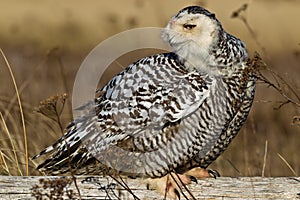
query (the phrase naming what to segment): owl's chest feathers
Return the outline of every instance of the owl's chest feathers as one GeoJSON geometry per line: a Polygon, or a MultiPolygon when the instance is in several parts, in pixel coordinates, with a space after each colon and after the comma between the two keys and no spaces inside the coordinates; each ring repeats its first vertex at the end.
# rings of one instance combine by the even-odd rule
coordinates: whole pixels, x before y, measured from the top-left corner
{"type": "Polygon", "coordinates": [[[202,76],[205,80],[206,83],[211,83],[208,95],[201,106],[199,107],[198,112],[201,113],[206,112],[206,116],[208,113],[208,109],[214,115],[223,117],[208,116],[209,120],[216,120],[210,124],[212,127],[214,123],[222,124],[226,125],[225,124],[234,117],[235,113],[238,111],[244,100],[247,95],[247,87],[248,81],[244,80],[242,75],[234,73],[229,76],[209,76],[211,75],[202,76]]]}

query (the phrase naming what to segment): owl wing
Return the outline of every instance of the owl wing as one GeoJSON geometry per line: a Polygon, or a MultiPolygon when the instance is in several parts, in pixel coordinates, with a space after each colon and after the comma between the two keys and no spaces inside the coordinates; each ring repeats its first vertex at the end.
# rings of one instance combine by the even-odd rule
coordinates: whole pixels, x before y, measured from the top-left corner
{"type": "MultiPolygon", "coordinates": [[[[188,117],[199,108],[210,92],[210,87],[214,84],[213,80],[208,77],[202,76],[195,72],[190,72],[185,69],[174,53],[168,53],[151,56],[140,60],[132,64],[111,80],[108,84],[98,91],[101,96],[95,100],[95,104],[89,103],[81,108],[87,110],[86,114],[76,119],[68,126],[68,130],[65,136],[36,156],[37,157],[45,153],[54,151],[53,155],[47,161],[47,163],[42,163],[39,168],[46,168],[51,169],[52,165],[58,165],[63,160],[66,162],[68,147],[72,158],[77,157],[83,147],[87,149],[84,155],[82,153],[79,160],[86,161],[83,157],[93,156],[104,161],[108,158],[102,156],[112,151],[120,157],[121,153],[119,151],[115,152],[109,147],[116,147],[123,152],[135,152],[137,156],[146,155],[152,159],[156,159],[178,143],[179,135],[177,134],[181,121],[188,117]],[[52,163],[54,159],[56,163],[52,163]]],[[[177,158],[167,159],[160,164],[161,169],[164,166],[174,162],[180,165],[179,158],[185,157],[185,152],[176,152],[177,158]]],[[[141,173],[146,173],[151,176],[158,176],[153,174],[153,169],[157,167],[150,166],[141,173]]],[[[194,138],[190,138],[191,143],[194,138]]]]}

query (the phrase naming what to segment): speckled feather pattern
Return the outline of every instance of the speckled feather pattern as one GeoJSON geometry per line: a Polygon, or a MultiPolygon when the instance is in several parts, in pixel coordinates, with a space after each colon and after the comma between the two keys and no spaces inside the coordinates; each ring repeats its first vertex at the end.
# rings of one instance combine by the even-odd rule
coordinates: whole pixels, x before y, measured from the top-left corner
{"type": "MultiPolygon", "coordinates": [[[[137,169],[140,174],[151,177],[161,177],[173,169],[181,173],[195,167],[201,167],[205,168],[219,156],[228,146],[245,122],[253,101],[255,88],[255,76],[247,71],[247,55],[244,44],[240,40],[225,32],[213,14],[202,8],[194,6],[183,9],[175,17],[183,13],[204,15],[215,21],[220,30],[217,35],[217,42],[210,47],[209,52],[210,56],[208,66],[214,63],[213,67],[218,73],[211,73],[186,66],[186,62],[176,52],[155,55],[144,58],[132,64],[117,75],[102,88],[98,91],[99,97],[82,107],[84,114],[70,123],[64,136],[54,144],[38,154],[35,158],[47,153],[51,153],[50,157],[37,168],[50,173],[67,173],[69,168],[68,161],[80,173],[101,173],[102,167],[101,160],[106,161],[106,154],[116,155],[116,159],[126,159],[125,151],[134,154],[134,158],[130,161],[126,160],[124,167],[137,169]],[[119,152],[113,147],[118,147],[124,151],[119,152]],[[142,156],[145,161],[139,161],[142,156]]],[[[118,172],[131,175],[129,172],[118,170],[118,172]]],[[[111,167],[115,163],[109,163],[111,167]]]]}

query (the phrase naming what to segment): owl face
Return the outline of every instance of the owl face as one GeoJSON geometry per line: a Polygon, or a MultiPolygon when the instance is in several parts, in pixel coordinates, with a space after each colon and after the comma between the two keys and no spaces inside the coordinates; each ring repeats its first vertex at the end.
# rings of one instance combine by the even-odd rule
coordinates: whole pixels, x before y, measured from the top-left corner
{"type": "Polygon", "coordinates": [[[221,25],[215,17],[215,15],[204,9],[200,7],[196,6],[192,6],[183,9],[176,14],[168,23],[162,33],[162,39],[170,44],[170,45],[183,61],[188,63],[193,68],[200,68],[198,67],[206,68],[211,65],[212,65],[211,60],[212,60],[210,50],[215,46],[216,46],[219,38],[219,34],[222,29],[221,25]]]}
{"type": "Polygon", "coordinates": [[[162,37],[165,41],[169,42],[171,46],[175,48],[179,48],[184,45],[196,45],[200,48],[207,48],[215,42],[218,37],[218,32],[219,34],[220,27],[219,23],[214,16],[214,14],[209,13],[210,15],[206,13],[191,13],[188,9],[184,9],[173,17],[171,19],[163,32],[162,37]]]}

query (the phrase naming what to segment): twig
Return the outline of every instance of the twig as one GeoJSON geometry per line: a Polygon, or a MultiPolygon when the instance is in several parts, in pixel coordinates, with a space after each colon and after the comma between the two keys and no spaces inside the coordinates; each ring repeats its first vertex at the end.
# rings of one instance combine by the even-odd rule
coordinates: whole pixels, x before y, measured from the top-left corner
{"type": "MultiPolygon", "coordinates": [[[[122,182],[127,189],[130,190],[131,193],[134,194],[127,184],[123,179],[121,176],[119,176],[122,182]]],[[[140,199],[136,196],[133,197],[135,198],[136,197],[138,199],[140,199]]]]}
{"type": "Polygon", "coordinates": [[[264,155],[263,164],[262,173],[262,177],[266,176],[265,175],[266,162],[267,156],[268,144],[268,140],[266,140],[265,143],[265,148],[264,155]]]}
{"type": "Polygon", "coordinates": [[[298,176],[296,172],[295,172],[291,166],[283,157],[284,156],[281,156],[278,152],[277,154],[283,161],[288,167],[292,172],[294,175],[294,176],[298,176]]]}
{"type": "Polygon", "coordinates": [[[132,195],[135,200],[140,200],[132,191],[128,186],[126,183],[125,184],[123,180],[120,176],[121,180],[120,182],[118,179],[111,175],[108,175],[114,180],[122,187],[132,195]]]}
{"type": "MultiPolygon", "coordinates": [[[[72,168],[70,155],[71,153],[70,148],[66,141],[66,139],[63,135],[64,141],[65,143],[67,148],[68,154],[68,162],[70,173],[71,176],[74,183],[74,185],[78,193],[78,195],[80,200],[82,199],[81,196],[80,190],[77,183],[76,178],[75,176],[72,168]]],[[[62,128],[61,123],[59,123],[60,126],[60,128],[61,126],[62,128]]],[[[60,122],[60,118],[59,118],[58,122],[60,122]]],[[[63,134],[63,131],[61,128],[62,132],[63,134]]]]}
{"type": "Polygon", "coordinates": [[[226,158],[226,160],[233,168],[234,169],[238,172],[238,174],[242,175],[241,174],[241,173],[238,169],[230,160],[226,158]]]}
{"type": "Polygon", "coordinates": [[[3,58],[10,73],[10,75],[12,79],[15,91],[17,96],[20,112],[21,119],[23,131],[24,141],[25,154],[26,172],[26,176],[30,175],[29,174],[29,156],[28,151],[27,134],[25,124],[24,114],[23,112],[21,99],[19,94],[17,84],[11,67],[2,49],[0,47],[0,51],[3,58]]]}
{"type": "MultiPolygon", "coordinates": [[[[14,155],[15,163],[16,161],[17,168],[21,176],[22,175],[23,175],[21,170],[20,169],[19,163],[16,151],[15,146],[13,142],[13,140],[10,133],[9,132],[8,128],[6,124],[3,116],[1,112],[0,113],[0,117],[4,128],[6,133],[8,134],[8,137],[12,147],[12,151],[14,155]]],[[[6,164],[5,160],[4,161],[4,157],[3,159],[4,163],[6,164]]],[[[9,168],[7,166],[7,164],[6,167],[8,170],[9,168]]]]}
{"type": "Polygon", "coordinates": [[[79,188],[77,184],[76,178],[73,171],[70,157],[71,153],[70,148],[68,144],[64,135],[64,130],[61,119],[61,115],[63,111],[67,96],[67,94],[62,94],[64,95],[57,96],[59,95],[53,96],[45,100],[41,101],[37,111],[57,123],[60,129],[63,139],[64,143],[66,146],[68,153],[68,163],[70,174],[74,183],[76,189],[78,193],[79,199],[81,199],[81,196],[79,188]],[[58,110],[58,102],[60,102],[61,100],[62,106],[60,110],[58,110]],[[54,114],[54,117],[49,114],[54,114]]]}
{"type": "MultiPolygon", "coordinates": [[[[59,47],[57,47],[52,49],[48,52],[47,56],[49,59],[49,56],[53,55],[57,60],[60,72],[62,79],[65,92],[68,94],[70,93],[67,82],[66,76],[65,69],[61,56],[59,54],[59,47]]],[[[67,105],[69,110],[71,111],[72,109],[72,103],[70,99],[68,99],[68,103],[67,105]]]]}
{"type": "Polygon", "coordinates": [[[166,200],[167,198],[168,188],[169,176],[167,176],[167,178],[165,188],[164,196],[163,200],[166,200]]]}
{"type": "MultiPolygon", "coordinates": [[[[54,110],[57,120],[56,120],[58,124],[61,131],[62,135],[64,135],[64,129],[61,121],[61,117],[60,117],[62,113],[64,106],[65,103],[63,101],[62,106],[62,108],[59,113],[57,109],[54,109],[54,110]]],[[[57,108],[56,105],[57,107],[57,102],[55,102],[55,108],[57,108]]]]}
{"type": "MultiPolygon", "coordinates": [[[[177,177],[178,179],[185,189],[189,194],[192,198],[193,200],[197,200],[196,199],[194,196],[189,190],[183,182],[177,173],[174,171],[174,173],[177,177]]],[[[172,171],[170,174],[176,184],[181,191],[181,194],[188,200],[190,199],[184,194],[184,193],[180,185],[175,178],[172,173],[172,171]]]]}
{"type": "MultiPolygon", "coordinates": [[[[267,84],[268,86],[273,88],[281,94],[283,98],[284,97],[287,101],[285,102],[288,102],[280,106],[281,108],[284,105],[288,104],[287,103],[292,103],[298,107],[300,107],[300,103],[296,101],[290,97],[289,96],[287,93],[282,90],[283,89],[277,86],[273,83],[267,78],[262,74],[260,72],[258,75],[258,79],[267,84]]],[[[300,102],[300,99],[296,93],[291,90],[296,97],[300,102]]],[[[290,85],[289,84],[285,82],[287,81],[282,80],[284,81],[286,85],[290,85]]],[[[288,86],[289,88],[290,90],[290,86],[288,86]]],[[[279,75],[276,76],[279,77],[279,75]]]]}
{"type": "Polygon", "coordinates": [[[294,89],[284,78],[274,71],[272,70],[268,67],[266,69],[277,77],[281,80],[283,84],[287,86],[288,88],[297,99],[299,101],[300,101],[300,97],[296,91],[294,89]]]}
{"type": "Polygon", "coordinates": [[[232,13],[231,17],[233,18],[237,18],[241,20],[244,24],[248,30],[251,36],[254,40],[257,45],[267,57],[267,53],[265,49],[262,45],[257,38],[257,36],[255,32],[252,28],[248,22],[247,18],[242,15],[242,13],[246,12],[247,8],[248,8],[248,4],[246,3],[242,5],[242,6],[232,13]]]}
{"type": "Polygon", "coordinates": [[[103,178],[106,178],[107,182],[107,184],[106,185],[102,185],[101,181],[102,180],[98,177],[90,176],[92,177],[88,177],[81,181],[83,183],[90,183],[95,185],[100,188],[97,189],[105,192],[107,197],[110,199],[113,199],[109,196],[111,195],[110,192],[114,195],[113,196],[119,200],[121,200],[121,199],[116,193],[114,190],[116,189],[117,184],[113,182],[110,182],[109,178],[107,176],[103,176],[103,178]]]}
{"type": "MultiPolygon", "coordinates": [[[[0,165],[3,170],[7,172],[6,173],[10,175],[9,169],[4,157],[5,157],[5,155],[0,149],[0,165]],[[3,165],[4,163],[4,167],[3,165]]],[[[3,171],[1,169],[1,175],[3,171]]]]}
{"type": "MultiPolygon", "coordinates": [[[[265,66],[265,69],[271,73],[276,83],[276,84],[273,83],[269,80],[262,74],[260,70],[258,70],[258,79],[262,81],[272,87],[280,93],[286,100],[287,101],[281,102],[281,104],[275,109],[279,109],[285,105],[289,103],[292,103],[298,107],[300,107],[300,97],[293,87],[282,77],[277,73],[272,70],[267,66],[265,66]],[[297,100],[295,100],[290,96],[287,93],[282,87],[282,84],[287,85],[288,89],[297,100]]],[[[248,7],[248,4],[243,4],[242,6],[232,13],[232,18],[237,18],[241,20],[244,23],[248,30],[250,34],[256,43],[261,49],[266,56],[268,57],[267,53],[264,48],[259,41],[258,42],[257,36],[245,17],[241,14],[246,11],[248,7]]]]}

